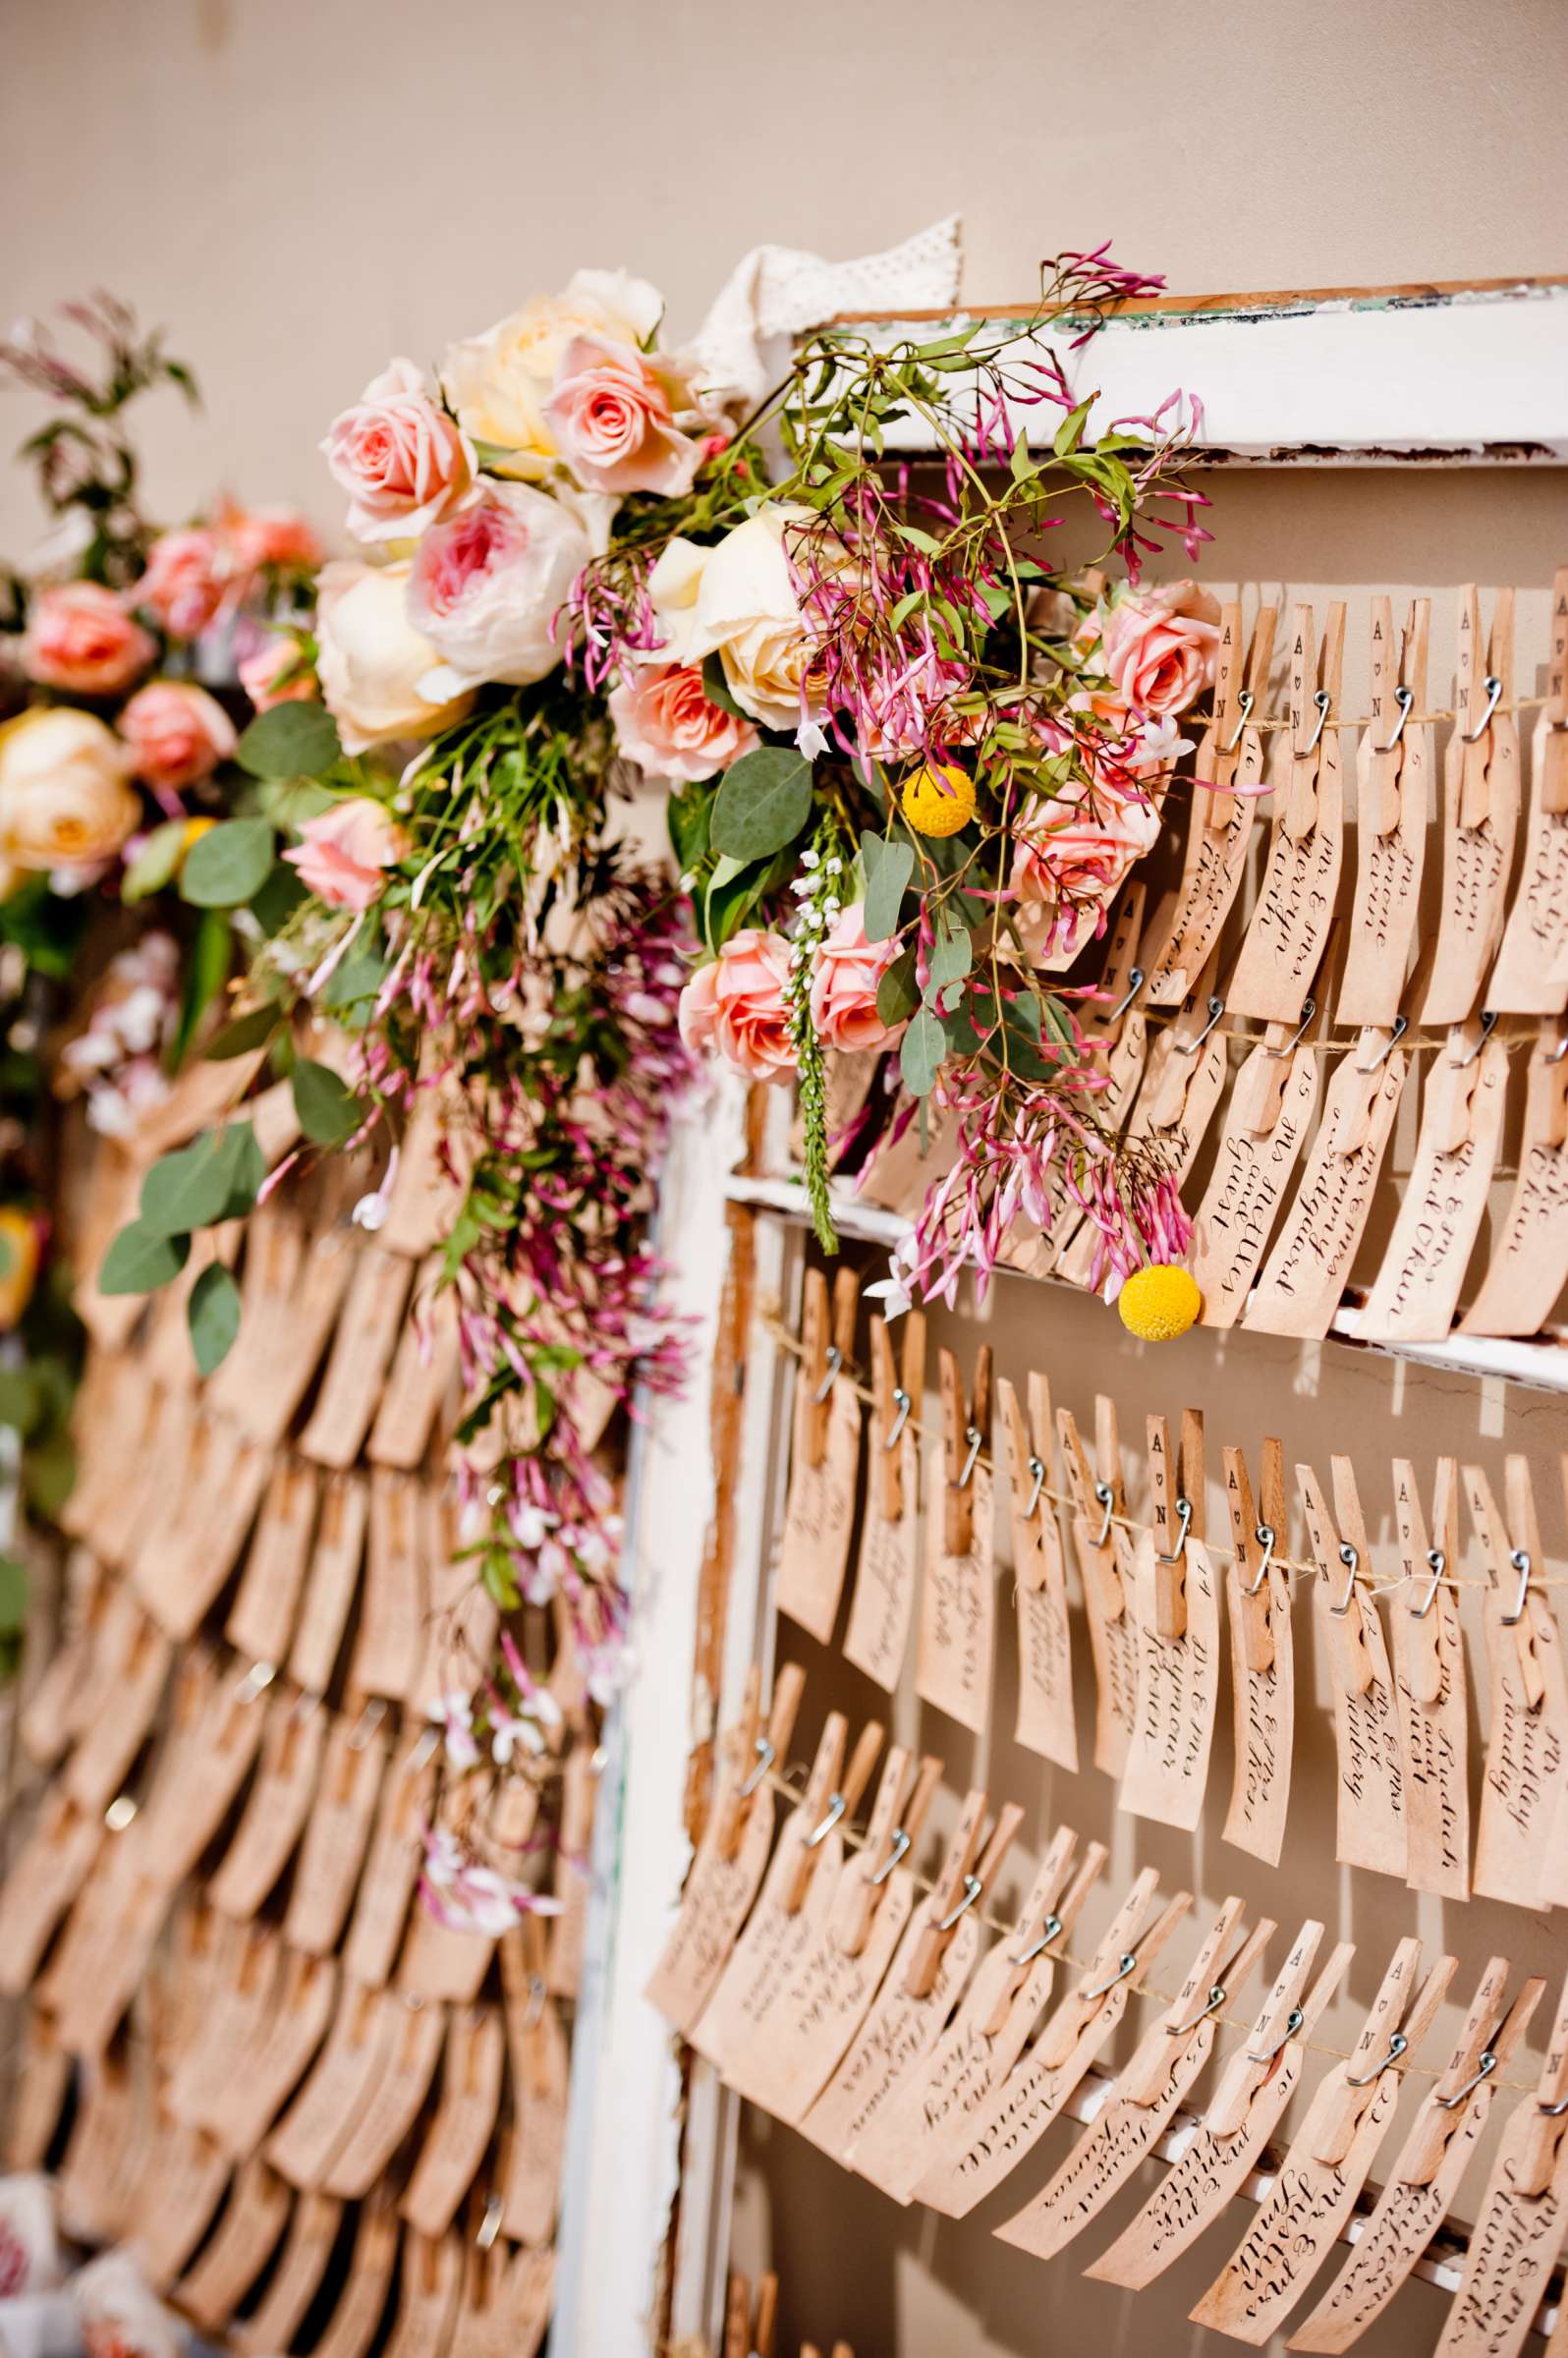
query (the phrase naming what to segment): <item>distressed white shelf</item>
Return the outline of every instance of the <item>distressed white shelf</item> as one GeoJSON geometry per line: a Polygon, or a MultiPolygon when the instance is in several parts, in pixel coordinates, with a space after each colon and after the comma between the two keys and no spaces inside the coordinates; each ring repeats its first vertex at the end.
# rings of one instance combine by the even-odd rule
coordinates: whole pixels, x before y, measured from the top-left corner
{"type": "MultiPolygon", "coordinates": [[[[1455,1334],[1435,1343],[1388,1344],[1364,1340],[1359,1331],[1363,1314],[1359,1308],[1343,1305],[1334,1318],[1330,1339],[1340,1344],[1473,1376],[1498,1378],[1517,1385],[1556,1392],[1568,1391],[1568,1343],[1552,1337],[1540,1340],[1495,1339],[1455,1334]]],[[[902,1215],[857,1200],[849,1191],[835,1188],[832,1199],[834,1221],[842,1235],[894,1248],[908,1233],[911,1223],[902,1215]]],[[[733,1175],[728,1182],[728,1200],[770,1210],[791,1221],[806,1224],[810,1216],[804,1184],[793,1180],[733,1175]]],[[[1061,1287],[1060,1279],[1021,1278],[1022,1282],[1061,1287]]]]}
{"type": "MultiPolygon", "coordinates": [[[[1113,421],[1149,418],[1176,389],[1203,403],[1194,455],[1203,463],[1231,465],[1560,464],[1568,459],[1568,279],[1543,278],[1380,288],[1166,298],[1126,306],[1076,353],[1065,330],[1053,341],[1076,400],[1097,394],[1090,431],[1106,431],[1113,421]]],[[[865,327],[878,342],[912,334],[925,341],[981,316],[992,328],[1028,318],[1029,305],[909,319],[869,315],[838,324],[865,327]]],[[[887,445],[907,451],[930,447],[929,429],[910,419],[888,428],[887,445]]],[[[1056,409],[1022,405],[1013,413],[1020,431],[1056,427],[1056,409]]],[[[945,384],[959,394],[969,380],[957,372],[945,384]]]]}

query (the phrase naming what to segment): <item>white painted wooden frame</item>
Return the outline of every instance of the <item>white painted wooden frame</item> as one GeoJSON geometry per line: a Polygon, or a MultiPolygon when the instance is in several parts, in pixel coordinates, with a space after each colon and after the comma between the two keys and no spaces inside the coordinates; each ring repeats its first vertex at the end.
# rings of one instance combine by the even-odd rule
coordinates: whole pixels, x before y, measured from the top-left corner
{"type": "MultiPolygon", "coordinates": [[[[1106,431],[1114,421],[1148,419],[1177,390],[1203,404],[1194,456],[1213,464],[1559,464],[1568,459],[1568,278],[1160,300],[1127,306],[1075,353],[1066,330],[1051,338],[1077,400],[1096,392],[1090,431],[1106,431]]],[[[882,315],[837,323],[864,326],[879,343],[910,334],[924,342],[980,314],[992,329],[1027,315],[1028,306],[1013,309],[896,320],[882,315]]],[[[918,420],[890,426],[887,445],[908,451],[930,447],[930,435],[918,420]]],[[[1014,414],[1021,431],[1055,432],[1056,409],[1021,407],[1014,414]]],[[[956,391],[969,381],[961,372],[945,380],[956,391]]]]}

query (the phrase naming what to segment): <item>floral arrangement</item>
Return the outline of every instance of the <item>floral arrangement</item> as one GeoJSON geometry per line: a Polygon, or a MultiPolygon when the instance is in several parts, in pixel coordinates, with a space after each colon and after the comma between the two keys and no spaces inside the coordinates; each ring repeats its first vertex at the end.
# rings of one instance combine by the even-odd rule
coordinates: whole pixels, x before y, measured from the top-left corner
{"type": "MultiPolygon", "coordinates": [[[[1157,828],[1186,711],[1211,678],[1216,609],[1195,587],[1141,588],[1142,560],[1170,532],[1193,553],[1204,537],[1175,408],[1096,434],[1051,339],[1085,342],[1111,308],[1148,285],[1096,253],[1049,265],[1035,318],[1000,335],[976,325],[926,340],[821,331],[752,414],[664,338],[657,291],[626,273],[591,271],[445,354],[432,377],[397,359],[332,422],[322,446],[362,555],[322,567],[311,620],[273,653],[237,758],[263,783],[259,811],[214,829],[223,875],[252,896],[294,888],[253,943],[249,978],[212,1053],[255,1049],[292,1082],[305,1145],[263,1180],[243,1119],[157,1166],[99,1281],[141,1292],[184,1266],[194,1227],[230,1216],[312,1155],[352,1145],[379,1155],[380,1181],[354,1213],[370,1230],[383,1216],[410,1114],[433,1098],[455,1204],[444,1265],[456,1298],[468,1409],[460,1432],[468,1549],[499,1607],[558,1600],[598,1699],[627,1672],[615,1479],[596,1443],[608,1416],[684,1377],[683,1337],[662,1303],[647,1215],[671,1115],[709,1058],[798,1089],[816,1231],[833,1248],[830,1171],[858,1171],[913,1123],[948,1144],[887,1305],[989,1274],[1015,1222],[1046,1223],[1064,1192],[1093,1222],[1109,1283],[1186,1250],[1186,1220],[1161,1165],[1124,1148],[1095,1112],[1102,1077],[1060,975],[1157,828]],[[846,1135],[828,1136],[827,1061],[872,1058],[882,1078],[846,1135]],[[1052,571],[1048,537],[1076,504],[1100,530],[1098,563],[1052,571]],[[638,786],[662,804],[674,872],[637,848],[638,786]],[[340,1073],[308,1053],[324,1017],[357,1043],[340,1073]],[[899,428],[914,420],[933,457],[899,461],[899,428]]],[[[445,1704],[448,1766],[460,1772],[515,1768],[544,1744],[548,1702],[506,1637],[476,1693],[445,1704]]],[[[450,1892],[458,1868],[432,1849],[431,1881],[450,1892]]]]}

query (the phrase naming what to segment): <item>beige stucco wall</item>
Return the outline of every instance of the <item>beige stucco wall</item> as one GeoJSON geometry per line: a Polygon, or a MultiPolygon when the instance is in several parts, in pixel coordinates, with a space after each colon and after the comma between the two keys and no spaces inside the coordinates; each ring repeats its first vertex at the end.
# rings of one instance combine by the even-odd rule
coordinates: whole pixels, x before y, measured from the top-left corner
{"type": "MultiPolygon", "coordinates": [[[[198,369],[208,406],[193,426],[166,401],[148,437],[155,504],[172,515],[225,483],[248,498],[301,500],[334,533],[337,509],[314,447],[330,413],[395,351],[423,360],[587,262],[628,263],[663,285],[677,329],[695,323],[733,260],[761,239],[846,253],[877,248],[951,208],[965,215],[966,293],[980,303],[1027,294],[1041,252],[1114,237],[1119,253],[1190,292],[1516,273],[1568,268],[1568,13],[1559,0],[1177,1],[1094,10],[1025,0],[961,10],[930,0],[612,0],[547,7],[511,0],[4,0],[0,59],[0,319],[99,283],[132,297],[198,369]]],[[[1183,2272],[1178,2300],[1083,2286],[1074,2258],[1041,2271],[972,2229],[937,2227],[840,2178],[785,2132],[750,2136],[741,2230],[749,2258],[779,2257],[795,2332],[852,2331],[861,2358],[1099,2346],[1119,2352],[1221,2349],[1184,2324],[1204,2269],[1183,2272]]],[[[1120,1393],[1129,1442],[1148,1407],[1204,1406],[1212,1449],[1281,1432],[1292,1459],[1356,1445],[1384,1517],[1389,1454],[1481,1453],[1496,1473],[1504,1440],[1539,1454],[1550,1548],[1563,1547],[1554,1471],[1565,1423],[1556,1403],[1239,1337],[1153,1362],[1123,1340],[1101,1308],[1005,1286],[991,1328],[1007,1373],[1040,1363],[1083,1415],[1099,1385],[1120,1393]]],[[[1218,485],[1212,577],[1311,595],[1511,581],[1523,590],[1519,652],[1527,690],[1544,653],[1543,585],[1568,548],[1562,476],[1412,476],[1246,477],[1218,485]]],[[[1497,1908],[1444,1909],[1341,1874],[1330,1860],[1328,1759],[1320,1723],[1304,1737],[1290,1876],[1251,1869],[1217,1842],[1218,1809],[1196,1843],[1130,1828],[1100,1779],[1054,1779],[1000,1739],[991,1760],[997,1788],[1031,1804],[1031,1846],[1057,1813],[1115,1841],[1118,1872],[1148,1856],[1210,1901],[1234,1887],[1283,1920],[1312,1908],[1365,1947],[1352,1988],[1365,2001],[1376,1951],[1406,1925],[1453,1946],[1472,1975],[1494,1945],[1542,1971],[1562,1970],[1561,1934],[1497,1908]]],[[[1429,2347],[1437,2314],[1429,2292],[1408,2300],[1368,2347],[1397,2353],[1429,2347]]],[[[34,522],[15,483],[0,477],[0,548],[18,549],[34,522]]],[[[904,1707],[899,1732],[942,1742],[957,1774],[970,1764],[951,1726],[904,1707]]],[[[1434,618],[1433,678],[1447,685],[1452,601],[1434,618]]],[[[23,431],[28,405],[0,397],[0,446],[23,431]]],[[[1363,676],[1355,606],[1347,699],[1363,676]]]]}

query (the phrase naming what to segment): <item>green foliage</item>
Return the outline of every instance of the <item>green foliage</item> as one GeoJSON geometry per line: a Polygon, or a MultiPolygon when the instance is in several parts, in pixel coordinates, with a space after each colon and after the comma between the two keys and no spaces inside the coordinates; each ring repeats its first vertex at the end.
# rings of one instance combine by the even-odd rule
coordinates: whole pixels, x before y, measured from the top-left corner
{"type": "Polygon", "coordinates": [[[868,830],[861,835],[861,853],[867,880],[865,899],[865,926],[868,941],[888,940],[897,932],[903,896],[913,873],[915,859],[914,846],[906,840],[888,840],[868,830]]]}
{"type": "Polygon", "coordinates": [[[336,724],[324,705],[312,701],[291,701],[278,703],[253,718],[239,740],[235,758],[250,774],[262,779],[318,778],[342,758],[343,751],[336,724]]]}
{"type": "MultiPolygon", "coordinates": [[[[186,902],[200,908],[234,908],[252,900],[263,885],[273,865],[275,834],[270,822],[261,816],[249,816],[221,822],[199,837],[187,852],[180,875],[180,891],[186,902]]],[[[279,711],[304,707],[279,706],[279,711]]]]}
{"type": "Polygon", "coordinates": [[[245,1215],[252,1207],[267,1169],[250,1120],[240,1120],[199,1136],[190,1145],[165,1155],[151,1166],[141,1184],[138,1226],[147,1237],[169,1239],[188,1237],[192,1230],[245,1215]]]}
{"type": "Polygon", "coordinates": [[[164,822],[150,831],[133,861],[128,864],[121,884],[121,898],[125,903],[134,904],[160,890],[170,882],[178,866],[185,839],[187,821],[177,818],[164,822]]]}
{"type": "Polygon", "coordinates": [[[165,1058],[169,1071],[177,1071],[187,1056],[205,1014],[228,981],[232,952],[230,920],[224,909],[203,909],[186,955],[178,1022],[165,1058]]]}
{"type": "Polygon", "coordinates": [[[229,1270],[216,1261],[202,1270],[193,1286],[188,1305],[188,1326],[195,1359],[202,1377],[209,1376],[223,1361],[238,1335],[241,1319],[241,1299],[239,1287],[229,1270]]]}
{"type": "Polygon", "coordinates": [[[190,1255],[190,1235],[165,1236],[147,1227],[139,1219],[122,1228],[111,1241],[97,1274],[98,1291],[106,1295],[140,1295],[157,1289],[178,1276],[190,1255]]]}
{"type": "Polygon", "coordinates": [[[796,750],[764,745],[733,763],[725,773],[711,813],[710,841],[715,852],[745,863],[766,859],[795,841],[811,819],[813,802],[812,766],[796,750]]]}
{"type": "Polygon", "coordinates": [[[905,1084],[913,1095],[924,1098],[933,1087],[948,1048],[941,1022],[927,1009],[922,1009],[910,1021],[900,1043],[900,1068],[905,1084]]]}
{"type": "Polygon", "coordinates": [[[295,1108],[306,1137],[313,1144],[331,1149],[343,1145],[364,1122],[367,1109],[331,1067],[303,1057],[294,1066],[292,1084],[295,1108]]]}
{"type": "Polygon", "coordinates": [[[207,1042],[204,1053],[208,1060],[230,1060],[249,1053],[267,1042],[282,1019],[282,1008],[270,1002],[249,1010],[222,1026],[207,1042]]]}

